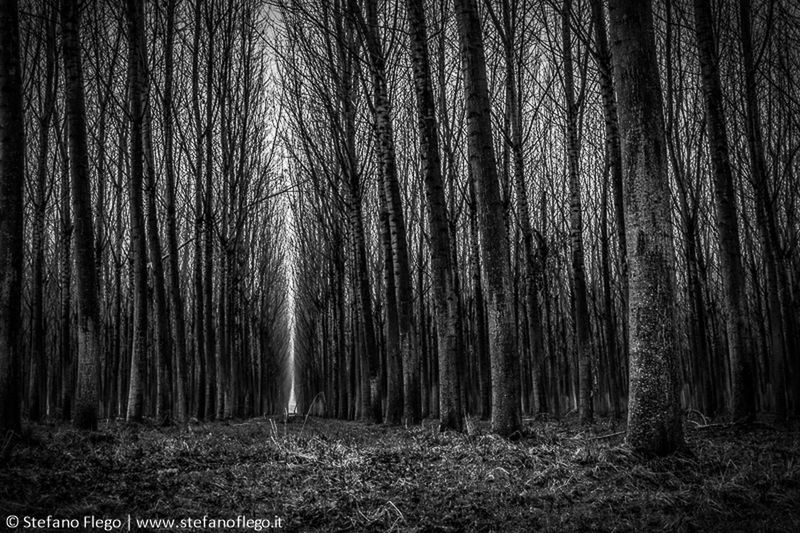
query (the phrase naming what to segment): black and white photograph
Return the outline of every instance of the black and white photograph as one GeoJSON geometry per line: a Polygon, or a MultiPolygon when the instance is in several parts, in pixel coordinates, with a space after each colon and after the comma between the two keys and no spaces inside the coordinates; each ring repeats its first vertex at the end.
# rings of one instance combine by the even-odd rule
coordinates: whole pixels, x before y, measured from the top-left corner
{"type": "Polygon", "coordinates": [[[0,530],[19,532],[705,532],[800,532],[800,75],[800,4],[795,0],[0,0],[0,530]]]}

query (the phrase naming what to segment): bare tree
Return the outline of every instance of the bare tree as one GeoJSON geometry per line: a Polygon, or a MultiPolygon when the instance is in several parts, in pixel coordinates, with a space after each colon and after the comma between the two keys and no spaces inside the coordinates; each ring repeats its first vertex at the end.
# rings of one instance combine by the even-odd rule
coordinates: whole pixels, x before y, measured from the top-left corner
{"type": "Polygon", "coordinates": [[[25,154],[24,123],[20,58],[18,9],[16,0],[11,0],[0,3],[0,406],[0,429],[20,432],[21,420],[21,390],[19,381],[21,376],[21,347],[20,343],[22,270],[23,266],[23,194],[25,154]]]}
{"type": "Polygon", "coordinates": [[[679,411],[675,311],[674,252],[672,238],[670,197],[667,178],[665,137],[661,90],[656,57],[651,1],[629,0],[612,0],[609,7],[614,79],[619,108],[623,169],[623,180],[629,268],[630,378],[627,442],[634,449],[660,454],[670,453],[683,446],[682,422],[679,411]]]}

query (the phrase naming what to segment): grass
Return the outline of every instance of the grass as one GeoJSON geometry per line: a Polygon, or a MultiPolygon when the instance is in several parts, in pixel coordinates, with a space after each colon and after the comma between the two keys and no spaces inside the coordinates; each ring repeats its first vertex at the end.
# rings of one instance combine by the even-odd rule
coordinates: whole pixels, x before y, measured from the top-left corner
{"type": "Polygon", "coordinates": [[[800,531],[800,433],[763,427],[708,426],[698,430],[687,424],[688,452],[664,458],[648,458],[633,454],[623,445],[623,427],[605,421],[585,430],[571,422],[536,421],[528,424],[525,437],[513,443],[489,434],[485,424],[476,422],[473,435],[438,433],[432,420],[411,429],[310,418],[286,424],[268,419],[194,425],[183,428],[160,428],[109,423],[89,435],[59,426],[37,425],[0,468],[0,521],[8,515],[67,518],[91,515],[106,517],[233,517],[240,515],[257,518],[281,517],[285,530],[296,531],[787,531],[800,531]]]}

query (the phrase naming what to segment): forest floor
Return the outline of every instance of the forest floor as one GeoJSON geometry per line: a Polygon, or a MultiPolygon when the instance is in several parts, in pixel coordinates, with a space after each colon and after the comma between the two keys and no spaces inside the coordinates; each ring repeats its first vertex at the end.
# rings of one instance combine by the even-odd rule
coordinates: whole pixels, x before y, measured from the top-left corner
{"type": "Polygon", "coordinates": [[[570,420],[526,422],[526,436],[513,442],[489,434],[486,423],[476,423],[471,434],[438,433],[433,420],[412,429],[311,418],[287,422],[264,419],[163,428],[106,422],[97,433],[80,433],[61,425],[36,425],[28,430],[0,470],[0,530],[9,516],[84,520],[88,516],[121,520],[97,528],[128,530],[129,516],[134,520],[130,530],[146,529],[135,520],[159,517],[176,521],[160,530],[178,530],[184,517],[200,520],[243,516],[253,531],[269,524],[290,531],[716,531],[800,531],[800,430],[777,430],[764,425],[744,427],[687,424],[688,451],[665,458],[645,458],[624,448],[622,426],[605,421],[583,430],[570,420]]]}

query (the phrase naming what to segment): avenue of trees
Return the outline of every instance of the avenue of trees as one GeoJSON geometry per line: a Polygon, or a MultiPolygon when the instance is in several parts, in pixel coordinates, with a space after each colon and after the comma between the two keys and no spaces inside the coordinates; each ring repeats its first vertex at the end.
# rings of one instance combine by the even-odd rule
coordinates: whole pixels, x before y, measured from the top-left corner
{"type": "Polygon", "coordinates": [[[800,9],[790,0],[172,0],[157,2],[95,0],[0,0],[0,429],[18,431],[24,418],[62,417],[81,428],[96,428],[98,418],[154,419],[161,424],[282,413],[293,387],[298,411],[337,418],[410,425],[438,417],[442,429],[463,430],[468,416],[490,419],[493,432],[513,438],[529,417],[576,415],[586,425],[599,416],[628,417],[627,444],[636,449],[666,454],[683,446],[682,424],[687,410],[740,422],[766,415],[781,422],[800,414],[800,184],[800,89],[793,74],[800,66],[800,9]]]}
{"type": "Polygon", "coordinates": [[[0,119],[2,195],[0,242],[2,273],[0,427],[19,430],[21,412],[33,422],[47,416],[71,420],[79,428],[96,428],[98,418],[122,417],[134,421],[153,416],[159,423],[234,417],[281,410],[288,393],[288,279],[283,260],[287,251],[275,153],[276,125],[271,119],[275,104],[265,43],[263,6],[256,2],[129,2],[56,0],[2,1],[2,47],[0,119]]]}

